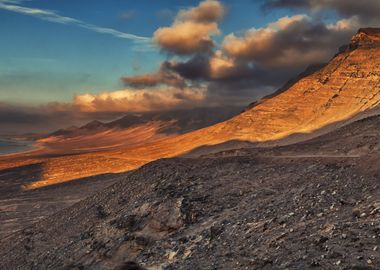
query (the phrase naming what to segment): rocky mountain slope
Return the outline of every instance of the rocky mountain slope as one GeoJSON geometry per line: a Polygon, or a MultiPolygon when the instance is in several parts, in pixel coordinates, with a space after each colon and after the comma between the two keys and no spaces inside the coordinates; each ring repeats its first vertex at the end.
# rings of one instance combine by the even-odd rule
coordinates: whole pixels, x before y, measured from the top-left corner
{"type": "MultiPolygon", "coordinates": [[[[242,113],[231,119],[209,127],[180,135],[150,140],[152,133],[156,134],[157,127],[151,127],[151,133],[144,133],[133,138],[139,141],[143,138],[143,143],[134,143],[126,145],[114,144],[113,149],[78,149],[87,153],[78,155],[62,156],[62,150],[57,146],[55,150],[60,154],[41,151],[12,157],[0,158],[0,169],[22,166],[39,162],[44,164],[44,174],[29,186],[33,188],[99,174],[124,172],[136,168],[153,160],[161,158],[183,155],[197,148],[232,141],[265,142],[276,140],[283,140],[295,134],[312,134],[329,125],[333,129],[336,124],[341,124],[364,111],[374,108],[380,101],[380,30],[375,28],[359,29],[348,46],[342,47],[340,51],[330,62],[320,69],[301,76],[297,82],[290,83],[288,89],[283,89],[274,96],[261,100],[242,113]]],[[[94,136],[90,141],[98,141],[99,137],[94,136]]],[[[100,137],[107,138],[103,133],[100,137]]],[[[302,141],[308,138],[304,135],[302,141]]],[[[76,145],[72,141],[69,145],[76,145]]],[[[132,135],[141,133],[133,132],[132,135]]]]}
{"type": "Polygon", "coordinates": [[[209,128],[184,136],[185,141],[191,137],[204,138],[204,142],[198,142],[195,138],[192,143],[203,144],[211,144],[231,140],[265,141],[279,139],[295,133],[308,133],[335,122],[346,120],[360,112],[373,108],[380,103],[380,29],[360,29],[352,39],[352,43],[333,58],[328,64],[318,71],[302,78],[287,89],[270,98],[264,99],[243,113],[229,120],[209,128]]]}
{"type": "Polygon", "coordinates": [[[245,149],[230,151],[202,158],[176,158],[155,161],[127,175],[124,179],[104,190],[19,232],[0,240],[0,269],[244,269],[377,269],[380,264],[380,189],[379,174],[380,116],[374,116],[350,124],[333,132],[303,143],[281,147],[245,149]]]}
{"type": "Polygon", "coordinates": [[[200,146],[217,144],[233,140],[256,142],[271,141],[285,138],[296,133],[310,133],[329,125],[345,121],[362,112],[376,107],[380,102],[380,29],[360,29],[357,34],[352,38],[352,42],[346,49],[342,49],[329,63],[318,71],[304,77],[276,95],[258,102],[249,109],[227,121],[209,127],[165,140],[130,149],[125,149],[124,153],[129,156],[144,156],[152,160],[163,157],[177,156],[200,146]]]}
{"type": "Polygon", "coordinates": [[[274,96],[261,100],[242,113],[226,121],[203,129],[136,147],[122,149],[116,154],[120,157],[137,158],[143,157],[147,161],[155,160],[159,158],[176,156],[185,154],[194,149],[199,147],[218,144],[230,141],[264,142],[283,139],[297,133],[310,134],[327,126],[333,127],[336,123],[340,125],[358,114],[376,107],[380,102],[380,29],[374,28],[366,28],[358,31],[348,46],[342,47],[340,51],[330,62],[320,69],[300,78],[297,82],[291,83],[288,89],[283,89],[274,96]]]}

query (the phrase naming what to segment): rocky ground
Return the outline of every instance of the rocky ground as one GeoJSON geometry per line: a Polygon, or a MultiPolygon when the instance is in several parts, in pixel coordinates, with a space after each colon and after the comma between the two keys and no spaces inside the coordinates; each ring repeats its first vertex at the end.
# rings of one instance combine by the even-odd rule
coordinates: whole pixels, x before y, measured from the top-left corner
{"type": "Polygon", "coordinates": [[[298,146],[262,149],[247,149],[194,159],[188,158],[162,159],[144,166],[108,188],[62,211],[0,241],[0,269],[135,269],[139,267],[149,269],[380,269],[380,195],[379,166],[375,166],[379,156],[376,147],[362,147],[360,152],[352,154],[349,149],[342,150],[343,144],[357,149],[357,144],[377,144],[377,116],[353,124],[337,131],[298,146]],[[356,145],[351,141],[343,142],[355,138],[356,145]],[[331,145],[323,151],[323,145],[331,145]]]}
{"type": "Polygon", "coordinates": [[[44,166],[40,163],[28,165],[0,171],[0,239],[5,237],[46,217],[73,204],[118,181],[125,178],[126,173],[116,174],[107,174],[84,178],[73,181],[27,191],[24,187],[39,178],[44,166]]]}

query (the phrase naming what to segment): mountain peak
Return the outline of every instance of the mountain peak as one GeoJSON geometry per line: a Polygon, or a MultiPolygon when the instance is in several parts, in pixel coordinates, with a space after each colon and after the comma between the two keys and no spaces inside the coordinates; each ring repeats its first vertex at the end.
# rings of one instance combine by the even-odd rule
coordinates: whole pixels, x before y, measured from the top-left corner
{"type": "Polygon", "coordinates": [[[96,129],[104,126],[104,123],[101,122],[97,120],[94,120],[81,127],[81,129],[96,129]]]}
{"type": "Polygon", "coordinates": [[[370,44],[376,43],[380,43],[380,28],[360,28],[357,33],[357,34],[353,36],[352,40],[351,40],[353,44],[357,45],[370,44]]]}

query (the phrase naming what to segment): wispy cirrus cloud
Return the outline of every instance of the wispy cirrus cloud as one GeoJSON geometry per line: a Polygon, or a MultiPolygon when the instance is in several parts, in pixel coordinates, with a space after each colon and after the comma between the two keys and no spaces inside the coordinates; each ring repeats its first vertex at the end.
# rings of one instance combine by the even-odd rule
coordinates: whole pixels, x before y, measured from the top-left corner
{"type": "Polygon", "coordinates": [[[102,27],[92,24],[73,18],[65,16],[60,15],[55,11],[29,7],[21,6],[23,0],[0,0],[0,9],[6,10],[8,11],[35,17],[47,21],[62,24],[75,25],[75,26],[99,33],[104,34],[108,34],[118,38],[128,39],[135,42],[144,43],[150,43],[151,38],[136,35],[119,31],[115,29],[110,28],[102,27]]]}

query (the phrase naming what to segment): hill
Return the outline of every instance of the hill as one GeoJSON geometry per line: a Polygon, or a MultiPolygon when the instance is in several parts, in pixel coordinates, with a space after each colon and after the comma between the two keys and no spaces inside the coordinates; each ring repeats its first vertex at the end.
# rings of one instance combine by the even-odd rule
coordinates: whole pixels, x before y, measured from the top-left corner
{"type": "Polygon", "coordinates": [[[121,147],[141,145],[161,139],[175,136],[213,125],[226,120],[240,113],[244,109],[236,106],[228,106],[224,107],[197,108],[193,109],[145,113],[137,114],[128,114],[121,118],[110,122],[102,122],[94,120],[80,127],[73,126],[65,129],[58,130],[38,140],[38,146],[45,152],[52,152],[55,154],[82,153],[95,152],[100,150],[120,148],[121,147]]]}
{"type": "Polygon", "coordinates": [[[255,269],[376,269],[380,262],[378,239],[380,235],[380,193],[379,176],[380,116],[374,116],[357,121],[330,133],[303,143],[281,147],[244,149],[231,151],[202,158],[178,158],[158,160],[142,167],[108,188],[62,211],[0,241],[0,268],[11,269],[133,269],[138,264],[147,269],[255,269]],[[129,262],[125,268],[120,268],[125,262],[129,262]]]}

